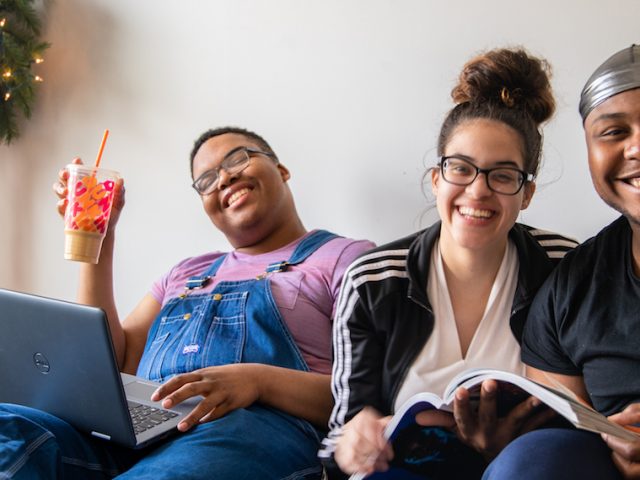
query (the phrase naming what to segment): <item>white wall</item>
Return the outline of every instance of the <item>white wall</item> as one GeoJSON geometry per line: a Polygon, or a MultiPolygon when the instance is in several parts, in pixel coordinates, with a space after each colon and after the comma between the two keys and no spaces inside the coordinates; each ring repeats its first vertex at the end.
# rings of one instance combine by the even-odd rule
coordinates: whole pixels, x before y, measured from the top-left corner
{"type": "Polygon", "coordinates": [[[451,104],[449,92],[462,65],[474,52],[499,46],[524,45],[532,52],[546,57],[554,67],[553,83],[560,109],[545,131],[545,161],[532,206],[522,214],[522,221],[585,239],[616,216],[592,191],[577,104],[579,91],[591,71],[614,51],[639,41],[640,2],[636,0],[540,0],[536,1],[320,0],[45,0],[46,22],[44,37],[53,44],[39,70],[44,79],[31,121],[23,124],[21,138],[9,146],[0,146],[0,286],[69,299],[75,296],[77,264],[62,259],[63,235],[51,187],[59,169],[76,155],[94,161],[104,127],[112,130],[102,159],[103,165],[120,171],[126,179],[127,205],[119,225],[116,277],[117,301],[123,314],[131,309],[156,277],[184,256],[227,247],[225,239],[212,228],[190,186],[187,157],[194,139],[207,128],[230,124],[255,130],[267,139],[293,174],[291,184],[305,226],[328,228],[342,234],[385,242],[432,223],[435,214],[420,190],[422,171],[435,163],[435,142],[440,123],[451,104]]]}

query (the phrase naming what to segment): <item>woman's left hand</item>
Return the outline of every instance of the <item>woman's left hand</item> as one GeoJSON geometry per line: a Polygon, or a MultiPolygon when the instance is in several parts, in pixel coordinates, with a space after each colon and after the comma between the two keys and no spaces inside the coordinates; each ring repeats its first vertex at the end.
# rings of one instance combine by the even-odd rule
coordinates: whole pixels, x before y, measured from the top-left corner
{"type": "Polygon", "coordinates": [[[454,409],[455,429],[458,436],[462,441],[481,453],[488,460],[493,458],[513,439],[544,424],[556,415],[553,410],[546,408],[541,411],[536,410],[541,403],[536,397],[530,397],[516,406],[504,417],[497,417],[497,400],[498,383],[493,380],[485,380],[481,385],[480,399],[477,414],[472,410],[469,392],[461,387],[456,390],[454,402],[454,409]]]}
{"type": "MultiPolygon", "coordinates": [[[[627,441],[617,437],[603,434],[602,437],[612,451],[612,458],[614,463],[625,479],[640,479],[640,438],[635,441],[627,441]]],[[[621,425],[636,425],[640,424],[640,403],[636,403],[628,406],[621,412],[607,418],[612,421],[621,425]]]]}
{"type": "Polygon", "coordinates": [[[204,423],[217,419],[236,409],[248,407],[258,400],[260,396],[260,365],[254,364],[231,364],[200,369],[173,377],[155,391],[151,398],[152,401],[162,401],[163,408],[169,408],[191,397],[202,396],[202,401],[178,424],[178,430],[185,432],[197,424],[204,423]]]}

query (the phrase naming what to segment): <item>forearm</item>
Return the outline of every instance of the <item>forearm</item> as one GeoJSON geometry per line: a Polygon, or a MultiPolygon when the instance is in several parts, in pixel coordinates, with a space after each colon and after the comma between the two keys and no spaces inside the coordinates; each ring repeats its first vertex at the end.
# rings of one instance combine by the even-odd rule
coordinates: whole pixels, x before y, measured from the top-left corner
{"type": "Polygon", "coordinates": [[[582,376],[574,376],[554,373],[542,370],[526,365],[526,376],[531,379],[538,382],[549,386],[556,389],[560,386],[567,388],[580,398],[590,404],[591,402],[582,376]]]}
{"type": "Polygon", "coordinates": [[[115,303],[113,285],[113,266],[114,236],[113,232],[109,231],[103,242],[99,263],[95,265],[87,263],[81,264],[77,299],[79,303],[99,307],[106,312],[119,367],[123,365],[125,350],[125,338],[116,307],[115,303]]]}
{"type": "Polygon", "coordinates": [[[273,407],[295,416],[305,419],[318,426],[326,428],[333,404],[330,386],[331,379],[330,375],[295,370],[267,365],[254,364],[254,371],[259,387],[259,402],[273,407]]]}

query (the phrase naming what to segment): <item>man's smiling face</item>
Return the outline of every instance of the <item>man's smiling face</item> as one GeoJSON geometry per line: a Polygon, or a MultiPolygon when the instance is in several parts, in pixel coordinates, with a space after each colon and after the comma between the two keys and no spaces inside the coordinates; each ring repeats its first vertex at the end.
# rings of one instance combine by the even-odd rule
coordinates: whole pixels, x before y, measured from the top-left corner
{"type": "MultiPolygon", "coordinates": [[[[238,173],[231,174],[220,168],[217,188],[209,194],[202,196],[203,207],[217,228],[224,233],[235,248],[243,247],[265,237],[278,228],[277,222],[289,221],[294,208],[290,192],[286,184],[289,177],[288,170],[268,156],[252,153],[249,165],[238,173]]],[[[196,179],[206,171],[218,167],[227,155],[238,148],[245,147],[255,150],[261,150],[260,146],[243,135],[230,133],[213,137],[205,142],[195,155],[193,165],[193,175],[196,179]]]]}
{"type": "Polygon", "coordinates": [[[637,88],[615,95],[596,107],[587,117],[584,124],[591,177],[595,188],[600,197],[610,206],[627,217],[632,224],[640,225],[640,89],[637,88]]]}

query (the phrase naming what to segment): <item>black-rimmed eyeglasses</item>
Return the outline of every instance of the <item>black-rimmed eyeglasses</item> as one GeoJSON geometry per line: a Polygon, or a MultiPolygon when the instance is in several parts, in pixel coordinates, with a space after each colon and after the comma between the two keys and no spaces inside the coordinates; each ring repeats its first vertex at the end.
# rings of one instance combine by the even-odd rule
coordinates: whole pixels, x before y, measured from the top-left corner
{"type": "Polygon", "coordinates": [[[272,153],[258,150],[247,147],[241,147],[231,151],[225,156],[220,165],[215,168],[206,171],[202,174],[193,182],[192,187],[201,195],[207,195],[212,193],[218,187],[219,173],[222,168],[229,175],[235,175],[247,168],[250,164],[252,156],[259,155],[267,156],[278,163],[277,157],[272,153]]]}
{"type": "Polygon", "coordinates": [[[441,173],[445,181],[452,184],[460,186],[467,186],[474,182],[478,175],[481,173],[485,174],[486,183],[489,189],[497,193],[507,195],[515,195],[520,191],[525,182],[534,180],[534,175],[523,171],[514,167],[497,167],[485,169],[478,167],[467,159],[456,156],[442,156],[438,165],[441,173]]]}

